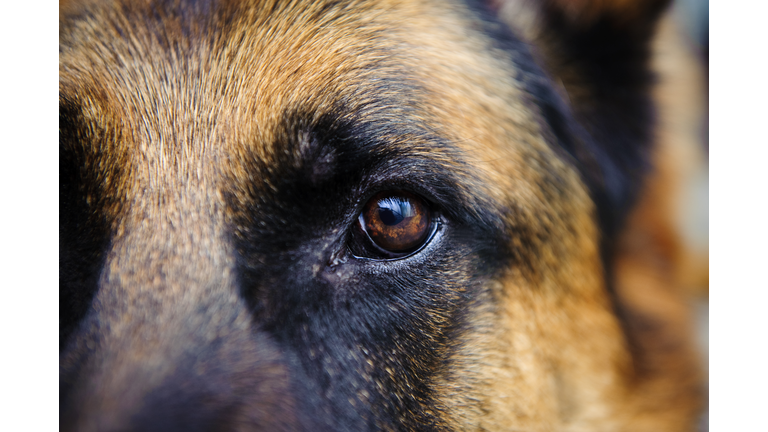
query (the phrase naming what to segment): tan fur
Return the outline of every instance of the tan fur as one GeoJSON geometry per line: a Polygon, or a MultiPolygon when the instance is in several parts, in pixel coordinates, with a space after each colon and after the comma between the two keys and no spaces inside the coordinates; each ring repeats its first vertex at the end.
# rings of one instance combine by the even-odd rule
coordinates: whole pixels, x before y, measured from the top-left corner
{"type": "MultiPolygon", "coordinates": [[[[250,26],[241,39],[205,41],[194,47],[200,58],[174,58],[168,63],[165,48],[151,31],[105,9],[96,18],[113,26],[91,27],[86,21],[60,35],[63,41],[79,41],[80,49],[60,53],[60,92],[62,100],[77,100],[88,121],[106,129],[102,148],[117,177],[105,179],[105,212],[114,234],[102,283],[123,286],[124,303],[175,302],[181,310],[211,300],[205,286],[233,284],[234,254],[224,234],[242,216],[232,213],[221,193],[222,184],[235,185],[235,198],[246,205],[253,195],[274,188],[266,179],[254,178],[247,161],[254,156],[268,164],[282,149],[274,147],[280,115],[297,108],[321,116],[339,102],[365,105],[365,79],[403,71],[422,86],[422,124],[457,142],[466,166],[460,168],[450,155],[434,151],[428,155],[460,170],[468,190],[478,190],[509,209],[504,226],[531,228],[532,245],[522,247],[523,238],[512,236],[512,249],[536,252],[530,268],[509,268],[499,279],[490,281],[488,294],[472,312],[472,328],[461,342],[458,358],[434,385],[447,426],[457,430],[573,431],[690,430],[699,406],[699,377],[689,343],[688,313],[679,291],[680,248],[668,217],[670,204],[662,194],[675,167],[666,165],[668,146],[658,149],[659,177],[651,181],[623,236],[616,269],[620,302],[632,313],[654,322],[653,329],[637,329],[638,339],[627,339],[603,280],[595,208],[577,171],[557,157],[532,114],[520,83],[507,72],[516,66],[494,54],[494,48],[474,31],[467,11],[435,1],[420,2],[385,0],[358,4],[353,11],[332,9],[316,19],[314,3],[276,2],[278,12],[261,15],[272,3],[253,8],[246,1],[239,15],[244,22],[271,22],[269,26],[250,26]],[[129,40],[118,37],[116,27],[135,29],[129,40]],[[399,63],[389,62],[386,50],[398,52],[399,63]],[[163,73],[184,78],[179,81],[165,80],[163,73]],[[113,69],[104,59],[122,64],[113,69]]],[[[115,370],[98,385],[119,387],[131,379],[135,363],[157,380],[173,372],[168,359],[182,355],[168,337],[134,325],[136,318],[128,312],[111,324],[112,341],[133,341],[119,348],[126,356],[106,360],[115,370]]],[[[120,405],[139,404],[140,389],[121,400],[90,400],[93,412],[118,412],[120,405]]],[[[180,334],[187,323],[170,313],[141,319],[180,334]]],[[[234,300],[217,306],[230,309],[238,331],[248,333],[246,305],[234,300]]],[[[186,44],[180,24],[167,20],[168,41],[186,44]]],[[[215,335],[220,316],[212,312],[200,325],[215,335]]],[[[284,370],[276,366],[268,373],[277,389],[284,384],[284,370]]],[[[597,2],[592,8],[632,8],[630,2],[597,2]]],[[[146,8],[148,1],[124,1],[126,8],[146,8]]],[[[289,413],[293,401],[284,401],[283,408],[267,408],[289,413]]],[[[97,304],[107,308],[111,300],[97,296],[97,304]]],[[[421,143],[416,139],[401,144],[418,149],[421,143]]],[[[586,6],[580,13],[588,20],[592,13],[586,6]]],[[[387,115],[399,115],[396,106],[387,115]]]]}
{"type": "MultiPolygon", "coordinates": [[[[640,200],[630,218],[620,241],[616,259],[619,297],[628,308],[642,317],[646,327],[638,332],[638,351],[643,352],[642,381],[638,394],[654,395],[646,399],[637,397],[640,407],[658,412],[667,407],[667,419],[675,428],[667,426],[668,430],[680,430],[687,420],[701,409],[702,400],[693,396],[705,394],[696,346],[693,342],[692,294],[708,290],[708,269],[707,250],[702,251],[683,235],[688,212],[703,210],[699,208],[690,209],[683,206],[703,162],[700,134],[703,117],[703,86],[700,66],[676,28],[672,17],[668,16],[661,24],[654,46],[654,67],[659,75],[655,95],[659,108],[660,124],[654,158],[656,168],[650,177],[640,200]]],[[[638,418],[636,430],[663,429],[649,418],[638,418]]]]}
{"type": "MultiPolygon", "coordinates": [[[[541,259],[530,275],[512,270],[494,290],[495,297],[487,302],[499,305],[477,313],[477,332],[465,342],[465,361],[449,373],[444,402],[458,430],[611,430],[618,425],[610,419],[616,415],[616,390],[610,390],[629,360],[622,347],[620,332],[601,284],[592,207],[576,173],[556,161],[525,105],[517,84],[504,74],[512,65],[489,66],[499,62],[489,47],[480,45],[465,34],[444,34],[425,23],[414,26],[430,35],[415,39],[437,52],[442,51],[437,44],[467,46],[458,59],[456,53],[446,60],[470,67],[483,64],[483,69],[465,73],[450,64],[425,65],[425,82],[432,87],[439,106],[446,110],[440,117],[453,119],[442,124],[470,156],[470,162],[484,180],[479,187],[489,188],[488,194],[501,201],[512,203],[509,224],[538,226],[543,232],[551,229],[563,233],[556,244],[541,245],[541,259]],[[538,187],[549,163],[565,178],[560,181],[573,188],[565,191],[543,190],[538,187]],[[551,196],[561,194],[571,199],[553,206],[551,196]],[[471,90],[479,85],[492,86],[487,93],[479,95],[471,90]],[[488,76],[484,82],[473,82],[466,78],[479,75],[488,76]],[[510,107],[506,103],[510,94],[522,104],[510,107]],[[584,340],[575,346],[568,341],[584,340]]],[[[459,15],[447,18],[456,21],[455,28],[466,28],[459,15]]],[[[414,52],[422,59],[433,58],[427,53],[414,52]]]]}

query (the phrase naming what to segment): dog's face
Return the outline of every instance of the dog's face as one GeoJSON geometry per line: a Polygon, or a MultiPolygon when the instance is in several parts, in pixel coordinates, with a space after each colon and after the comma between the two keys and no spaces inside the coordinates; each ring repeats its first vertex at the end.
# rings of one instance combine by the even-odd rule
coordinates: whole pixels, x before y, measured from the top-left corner
{"type": "MultiPolygon", "coordinates": [[[[613,291],[606,256],[633,194],[649,132],[644,73],[608,77],[628,89],[619,103],[586,77],[591,65],[535,61],[529,46],[481,5],[401,1],[342,2],[128,1],[61,5],[60,64],[60,256],[61,426],[67,430],[614,430],[634,423],[676,429],[688,424],[697,404],[686,392],[657,391],[641,383],[646,378],[658,388],[661,374],[639,372],[629,329],[613,291]],[[678,398],[679,408],[649,401],[655,394],[678,398]]],[[[645,45],[644,30],[632,31],[628,47],[645,45]]],[[[659,5],[639,15],[648,29],[659,5]]],[[[627,59],[644,65],[643,48],[627,59]]]]}

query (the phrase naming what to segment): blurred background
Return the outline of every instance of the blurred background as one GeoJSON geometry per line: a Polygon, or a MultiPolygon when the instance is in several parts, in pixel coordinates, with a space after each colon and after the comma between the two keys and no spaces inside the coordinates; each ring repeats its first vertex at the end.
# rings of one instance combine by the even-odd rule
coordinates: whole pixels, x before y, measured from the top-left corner
{"type": "Polygon", "coordinates": [[[700,116],[697,121],[694,117],[692,128],[693,145],[699,144],[699,152],[693,151],[690,171],[684,182],[684,190],[680,207],[680,226],[683,239],[691,249],[692,254],[688,278],[689,287],[695,295],[697,312],[699,340],[706,367],[708,362],[708,340],[709,254],[709,76],[709,0],[676,0],[673,6],[672,15],[694,62],[698,62],[701,71],[700,96],[692,96],[701,108],[693,108],[693,116],[700,116]]]}
{"type": "MultiPolygon", "coordinates": [[[[663,62],[670,62],[670,68],[675,67],[681,68],[681,82],[662,86],[668,94],[659,96],[663,98],[685,98],[677,101],[667,101],[669,106],[682,111],[674,114],[672,118],[679,130],[672,132],[677,150],[684,159],[679,194],[679,202],[676,209],[678,225],[685,251],[681,280],[685,288],[690,292],[696,319],[696,333],[708,384],[709,366],[709,63],[709,4],[707,0],[676,0],[672,9],[671,18],[686,52],[675,52],[676,48],[660,46],[663,62]]],[[[709,431],[708,412],[701,420],[700,430],[709,431]]]]}

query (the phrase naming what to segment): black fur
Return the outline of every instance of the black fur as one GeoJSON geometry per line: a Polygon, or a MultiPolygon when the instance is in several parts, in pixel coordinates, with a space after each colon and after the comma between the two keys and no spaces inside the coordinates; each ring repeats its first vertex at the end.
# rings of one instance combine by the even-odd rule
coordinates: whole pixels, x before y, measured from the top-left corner
{"type": "Polygon", "coordinates": [[[601,235],[600,247],[606,285],[612,300],[612,307],[622,327],[633,358],[633,367],[640,368],[643,362],[634,327],[637,319],[621,305],[616,293],[613,260],[616,240],[630,209],[637,199],[645,178],[651,168],[651,152],[654,142],[655,112],[650,97],[654,77],[650,69],[650,42],[658,18],[669,2],[665,0],[648,2],[640,17],[632,19],[605,13],[588,25],[568,18],[560,8],[550,2],[529,3],[529,7],[534,7],[542,20],[537,42],[545,52],[536,52],[536,47],[523,44],[511,28],[497,18],[498,11],[487,0],[467,0],[467,4],[476,14],[484,32],[495,41],[495,46],[508,53],[518,67],[515,72],[530,94],[531,109],[539,113],[541,122],[549,132],[550,144],[578,169],[596,206],[601,235]],[[567,103],[551,81],[566,69],[582,81],[564,81],[565,92],[589,93],[589,98],[569,97],[567,103]],[[544,57],[550,59],[549,64],[543,64],[544,57]]]}
{"type": "Polygon", "coordinates": [[[482,31],[495,41],[496,47],[507,52],[518,68],[515,72],[519,80],[526,85],[531,97],[532,107],[540,113],[542,121],[552,133],[552,145],[563,149],[572,157],[596,204],[606,248],[612,243],[643,184],[642,180],[650,168],[650,151],[653,141],[654,113],[649,94],[654,80],[649,68],[650,40],[658,17],[667,5],[666,1],[651,2],[640,19],[623,21],[619,17],[606,14],[587,26],[572,22],[556,7],[546,2],[531,7],[538,7],[543,21],[539,42],[548,47],[547,57],[556,59],[549,65],[536,64],[545,55],[532,55],[529,45],[522,43],[510,27],[499,21],[496,11],[484,0],[472,0],[465,2],[477,15],[482,31]],[[581,82],[565,82],[565,90],[589,91],[589,101],[572,97],[570,105],[557,93],[551,79],[566,68],[576,68],[581,82]]]}
{"type": "MultiPolygon", "coordinates": [[[[270,158],[244,152],[242,164],[249,176],[234,175],[223,184],[229,231],[236,250],[236,286],[223,286],[212,302],[226,298],[231,287],[247,305],[252,324],[250,336],[258,342],[259,362],[247,365],[253,373],[226,390],[215,386],[232,379],[228,371],[239,369],[237,342],[216,340],[216,345],[179,360],[178,372],[145,397],[128,427],[138,430],[226,428],[231,415],[243,408],[225,403],[269,383],[271,364],[284,365],[290,378],[288,386],[265,397],[285,396],[287,405],[295,402],[291,425],[296,429],[338,431],[381,430],[445,430],[432,385],[447,372],[459,336],[473,325],[467,318],[486,282],[508,266],[532,267],[540,240],[524,226],[504,227],[502,209],[471,187],[475,179],[454,144],[425,126],[417,114],[429,97],[401,71],[359,84],[362,104],[345,100],[319,118],[297,106],[283,112],[270,158]],[[370,196],[388,189],[405,189],[423,197],[440,217],[436,235],[420,253],[393,261],[375,261],[353,256],[348,247],[356,217],[370,196]],[[201,363],[224,358],[227,363],[201,377],[190,378],[201,363]],[[188,406],[201,407],[189,416],[188,406]]],[[[593,29],[580,33],[554,11],[546,10],[547,28],[567,40],[565,64],[576,61],[594,81],[579,83],[593,91],[596,106],[579,102],[568,106],[525,44],[479,3],[471,5],[478,27],[511,57],[518,79],[527,89],[531,109],[537,112],[554,149],[579,169],[596,203],[604,237],[604,252],[620,225],[646,171],[652,113],[645,95],[651,80],[644,67],[648,57],[644,46],[651,27],[634,29],[628,44],[614,45],[624,29],[602,21],[593,29]]],[[[105,174],[122,166],[101,167],[99,150],[118,137],[108,137],[83,120],[76,102],[63,95],[60,110],[60,269],[60,344],[65,360],[61,367],[62,425],[76,422],[78,398],[70,387],[80,377],[91,338],[98,338],[98,318],[87,314],[97,288],[111,234],[105,210],[121,204],[106,191],[117,190],[105,174]],[[67,339],[78,326],[88,329],[75,344],[67,339]]],[[[208,2],[196,2],[192,12],[172,1],[167,12],[159,5],[148,19],[154,26],[176,13],[181,23],[190,23],[192,13],[226,27],[234,12],[212,18],[208,2]]],[[[184,56],[184,51],[164,37],[161,25],[156,35],[163,49],[184,56]]],[[[181,26],[182,34],[194,40],[194,26],[181,26]]],[[[545,181],[560,181],[554,168],[545,181]]]]}
{"type": "Polygon", "coordinates": [[[84,122],[76,103],[70,101],[61,105],[59,111],[59,134],[60,138],[59,157],[59,331],[60,350],[64,348],[69,337],[85,316],[97,289],[98,278],[103,265],[104,253],[109,243],[109,222],[100,214],[105,205],[103,173],[96,167],[96,157],[86,149],[99,147],[82,146],[82,142],[97,142],[105,138],[102,130],[91,128],[84,122]]]}
{"type": "Polygon", "coordinates": [[[431,379],[447,369],[452,343],[466,325],[464,317],[483,280],[497,269],[505,255],[503,243],[483,243],[476,240],[505,238],[496,221],[477,219],[478,214],[492,219],[489,209],[467,208],[468,199],[457,185],[456,172],[428,157],[426,151],[454,154],[447,143],[423,130],[407,117],[377,118],[367,123],[339,119],[360,118],[354,114],[337,112],[314,125],[306,124],[307,114],[286,114],[278,148],[288,149],[267,167],[254,158],[250,165],[273,185],[273,193],[258,192],[250,203],[239,203],[230,197],[230,206],[250,205],[233,213],[242,215],[235,229],[242,262],[241,288],[252,307],[254,323],[270,334],[291,358],[294,376],[304,377],[311,394],[324,396],[313,401],[330,429],[369,430],[384,428],[415,430],[441,430],[430,388],[431,379]],[[409,189],[426,197],[445,218],[433,243],[418,255],[386,264],[355,258],[347,249],[351,226],[368,198],[383,188],[409,189]],[[317,182],[314,165],[330,163],[336,167],[332,175],[317,182]],[[447,267],[454,268],[456,285],[439,276],[447,267]],[[374,408],[369,417],[360,417],[360,409],[349,401],[374,408]],[[370,372],[367,361],[386,366],[370,372]],[[361,399],[361,390],[371,396],[361,399]],[[389,367],[395,374],[384,372],[389,367]]]}

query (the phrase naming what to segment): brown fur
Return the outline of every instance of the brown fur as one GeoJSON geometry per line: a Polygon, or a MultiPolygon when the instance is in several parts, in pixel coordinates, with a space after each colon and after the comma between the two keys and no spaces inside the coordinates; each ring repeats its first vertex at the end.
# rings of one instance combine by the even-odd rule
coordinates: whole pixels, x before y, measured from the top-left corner
{"type": "MultiPolygon", "coordinates": [[[[310,138],[293,137],[282,123],[286,113],[308,113],[307,124],[334,113],[342,105],[374,120],[407,118],[454,144],[451,151],[434,147],[422,136],[381,136],[393,146],[430,159],[454,173],[467,208],[499,207],[512,256],[506,269],[486,282],[468,312],[469,327],[453,345],[448,366],[434,370],[432,426],[440,430],[692,430],[700,404],[700,378],[691,349],[686,307],[677,286],[678,247],[659,190],[660,179],[649,183],[618,242],[615,259],[616,297],[607,288],[595,206],[577,169],[552,148],[511,61],[498,53],[461,5],[390,0],[345,3],[251,2],[226,2],[209,22],[189,21],[181,11],[171,12],[144,0],[118,1],[118,6],[92,1],[87,18],[75,20],[82,4],[61,5],[60,98],[62,106],[75,107],[85,128],[66,150],[78,153],[90,186],[84,191],[90,214],[111,233],[90,314],[100,319],[89,321],[61,357],[63,371],[84,365],[62,410],[62,427],[71,430],[114,430],[142,409],[142,399],[171,375],[190,349],[221,340],[217,348],[204,348],[196,373],[232,383],[233,393],[249,395],[228,422],[237,430],[311,429],[301,415],[301,395],[291,390],[287,357],[271,339],[253,331],[247,302],[237,295],[239,252],[234,239],[251,239],[250,212],[279,193],[279,176],[269,170],[289,160],[303,170],[310,138]],[[399,87],[375,88],[369,83],[392,78],[417,84],[401,106],[386,105],[387,97],[400,101],[399,87]],[[304,143],[287,151],[275,144],[292,138],[304,143]],[[155,17],[142,23],[136,16],[155,17]]],[[[635,8],[630,2],[596,2],[577,13],[575,3],[562,6],[587,23],[603,9],[635,8]]],[[[319,179],[333,166],[334,154],[310,163],[319,179]]],[[[410,389],[403,384],[390,391],[406,398],[410,389]]],[[[327,277],[319,267],[313,270],[318,277],[345,278],[343,271],[327,277]]],[[[667,178],[675,168],[662,165],[658,175],[667,178]]],[[[470,283],[459,264],[456,279],[470,283]]],[[[575,96],[566,71],[564,90],[575,96]]],[[[364,388],[353,405],[371,397],[364,388]]],[[[386,372],[397,382],[399,369],[386,372]]],[[[434,316],[432,326],[441,327],[441,317],[434,316]]],[[[654,154],[663,161],[663,147],[654,154]]]]}

